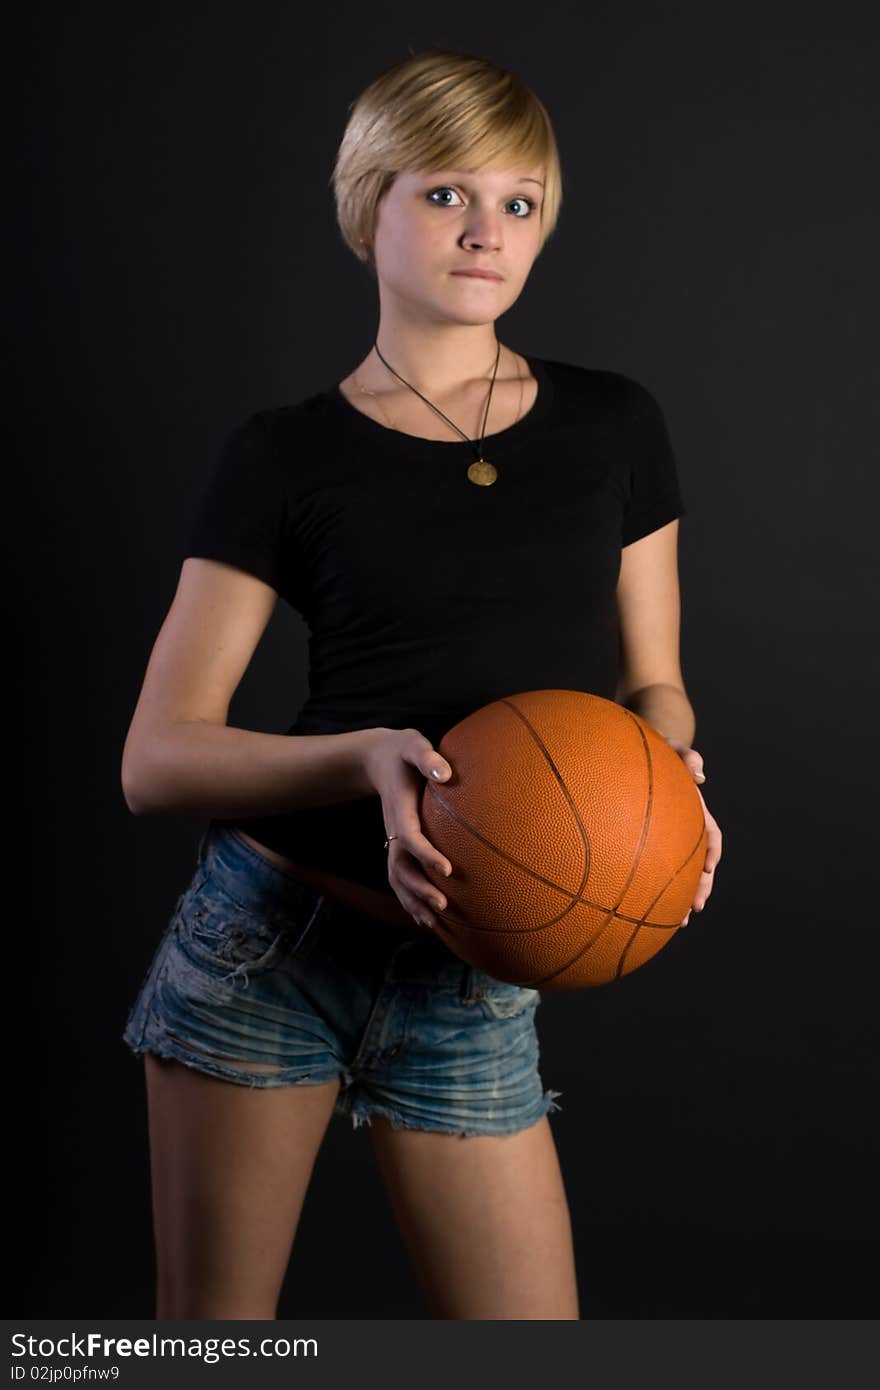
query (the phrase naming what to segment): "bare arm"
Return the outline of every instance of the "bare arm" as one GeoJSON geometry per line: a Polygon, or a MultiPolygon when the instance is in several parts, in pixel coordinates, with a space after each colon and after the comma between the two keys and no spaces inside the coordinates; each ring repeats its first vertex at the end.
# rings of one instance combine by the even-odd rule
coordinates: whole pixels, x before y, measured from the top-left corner
{"type": "Polygon", "coordinates": [[[227,726],[228,707],[274,610],[277,592],[257,577],[220,562],[191,557],[184,560],[175,598],[155,643],[125,745],[122,762],[122,786],[126,803],[133,814],[189,813],[224,819],[275,813],[370,796],[376,790],[366,774],[364,757],[377,732],[371,729],[327,735],[283,735],[255,732],[227,726]]]}
{"type": "MultiPolygon", "coordinates": [[[[617,594],[620,620],[620,669],[616,700],[655,728],[679,754],[696,781],[705,781],[702,755],[692,746],[696,725],[695,714],[685,688],[680,663],[680,628],[681,612],[677,549],[679,523],[676,519],[623,548],[617,594]]],[[[703,869],[691,910],[701,911],[712,891],[714,871],[722,856],[722,833],[698,789],[707,833],[707,846],[703,869]]],[[[687,925],[690,909],[681,924],[687,925]]]]}
{"type": "Polygon", "coordinates": [[[679,523],[676,519],[623,549],[617,589],[620,639],[619,681],[615,699],[622,705],[634,711],[664,735],[690,745],[695,733],[695,716],[684,686],[680,662],[680,626],[681,612],[677,552],[679,523]]]}
{"type": "Polygon", "coordinates": [[[250,731],[199,720],[175,722],[156,732],[140,753],[136,772],[124,786],[128,808],[136,815],[182,813],[225,819],[266,815],[360,798],[376,793],[364,770],[364,751],[376,731],[372,729],[327,735],[281,735],[250,731]]]}

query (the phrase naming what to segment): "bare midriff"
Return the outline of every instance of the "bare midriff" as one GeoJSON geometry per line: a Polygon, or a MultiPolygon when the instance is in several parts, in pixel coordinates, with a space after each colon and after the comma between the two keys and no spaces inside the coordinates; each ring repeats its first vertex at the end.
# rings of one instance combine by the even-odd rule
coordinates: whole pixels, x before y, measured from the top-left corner
{"type": "Polygon", "coordinates": [[[258,853],[279,868],[317,888],[329,896],[356,910],[377,917],[390,924],[412,930],[425,930],[413,919],[390,889],[387,893],[377,891],[324,870],[295,861],[264,845],[236,826],[236,833],[258,853]]]}

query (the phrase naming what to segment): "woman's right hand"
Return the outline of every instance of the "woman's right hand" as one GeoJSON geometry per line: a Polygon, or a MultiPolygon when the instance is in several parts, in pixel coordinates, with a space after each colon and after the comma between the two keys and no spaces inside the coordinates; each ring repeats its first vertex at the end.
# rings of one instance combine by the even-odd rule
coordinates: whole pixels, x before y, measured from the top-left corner
{"type": "Polygon", "coordinates": [[[447,900],[420,869],[420,864],[445,877],[452,872],[452,865],[427,839],[421,831],[419,809],[425,777],[440,782],[447,781],[452,771],[447,761],[435,751],[430,741],[416,729],[401,730],[378,728],[373,730],[364,755],[364,765],[368,779],[381,799],[386,836],[394,836],[388,847],[388,879],[391,887],[406,911],[422,926],[433,929],[438,925],[433,911],[444,911],[447,900]]]}

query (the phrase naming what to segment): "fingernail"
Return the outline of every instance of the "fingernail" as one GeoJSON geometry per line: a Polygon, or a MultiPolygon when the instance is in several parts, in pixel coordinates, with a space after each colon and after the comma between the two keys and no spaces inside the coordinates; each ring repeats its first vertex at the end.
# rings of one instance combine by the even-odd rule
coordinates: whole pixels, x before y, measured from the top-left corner
{"type": "Polygon", "coordinates": [[[448,769],[444,768],[436,768],[436,767],[432,769],[432,774],[437,780],[444,777],[448,774],[448,769]]]}
{"type": "Polygon", "coordinates": [[[443,870],[445,876],[450,876],[452,872],[451,866],[443,870]]]}
{"type": "Polygon", "coordinates": [[[695,777],[705,781],[705,772],[696,772],[695,777]]]}

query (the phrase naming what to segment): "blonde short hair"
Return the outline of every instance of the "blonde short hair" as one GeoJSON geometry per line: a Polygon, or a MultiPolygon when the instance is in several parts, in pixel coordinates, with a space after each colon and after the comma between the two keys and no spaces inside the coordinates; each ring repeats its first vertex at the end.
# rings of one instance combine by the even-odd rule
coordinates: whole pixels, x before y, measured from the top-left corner
{"type": "Polygon", "coordinates": [[[558,149],[550,118],[543,104],[519,77],[485,59],[434,47],[401,60],[372,81],[349,107],[350,114],[336,157],[332,178],[338,226],[347,245],[375,277],[372,249],[377,205],[399,172],[436,168],[501,166],[527,169],[541,164],[545,170],[539,254],[556,225],[563,196],[558,149]]]}

